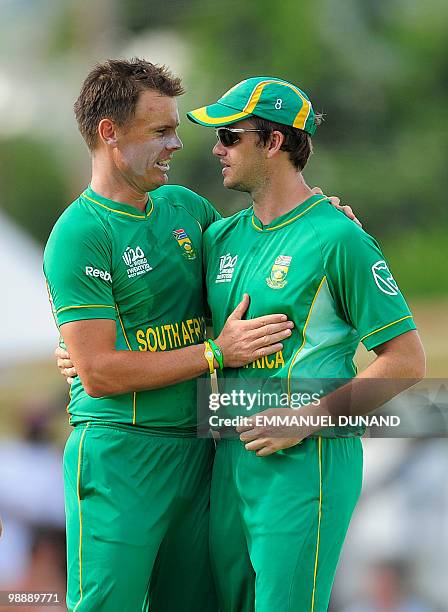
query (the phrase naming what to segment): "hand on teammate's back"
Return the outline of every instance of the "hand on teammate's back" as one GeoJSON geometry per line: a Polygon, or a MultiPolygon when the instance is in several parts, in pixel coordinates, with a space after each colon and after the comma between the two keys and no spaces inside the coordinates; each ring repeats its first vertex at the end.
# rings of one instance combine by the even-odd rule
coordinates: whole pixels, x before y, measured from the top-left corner
{"type": "MultiPolygon", "coordinates": [[[[356,223],[359,227],[363,227],[361,221],[357,218],[352,209],[349,205],[341,205],[340,197],[334,196],[327,196],[331,204],[337,209],[343,212],[348,218],[356,223]]],[[[318,187],[314,187],[311,191],[315,194],[320,194],[324,195],[322,189],[318,187]]]]}
{"type": "Polygon", "coordinates": [[[60,374],[66,378],[66,382],[71,385],[73,382],[73,380],[78,374],[71,360],[68,352],[64,349],[58,346],[55,350],[54,354],[57,360],[57,366],[60,372],[60,374]]]}

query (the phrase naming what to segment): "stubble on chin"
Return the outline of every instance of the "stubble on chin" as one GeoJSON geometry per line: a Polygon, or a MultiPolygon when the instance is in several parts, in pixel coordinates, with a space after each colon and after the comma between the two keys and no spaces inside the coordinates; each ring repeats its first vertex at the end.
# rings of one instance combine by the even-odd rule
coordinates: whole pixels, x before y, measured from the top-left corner
{"type": "Polygon", "coordinates": [[[237,182],[238,181],[233,181],[226,184],[224,181],[224,186],[225,188],[245,193],[247,193],[251,191],[249,187],[243,183],[237,182]]]}

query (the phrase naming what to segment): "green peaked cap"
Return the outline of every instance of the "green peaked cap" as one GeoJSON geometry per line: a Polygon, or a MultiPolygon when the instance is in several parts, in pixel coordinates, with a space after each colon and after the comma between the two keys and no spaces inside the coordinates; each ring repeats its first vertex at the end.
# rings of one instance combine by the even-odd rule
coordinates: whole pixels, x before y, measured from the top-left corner
{"type": "Polygon", "coordinates": [[[315,132],[317,126],[315,118],[315,114],[308,96],[296,86],[286,81],[273,77],[253,77],[242,81],[231,88],[215,103],[188,112],[187,117],[193,122],[210,127],[222,127],[253,116],[298,128],[303,130],[312,136],[315,132]]]}

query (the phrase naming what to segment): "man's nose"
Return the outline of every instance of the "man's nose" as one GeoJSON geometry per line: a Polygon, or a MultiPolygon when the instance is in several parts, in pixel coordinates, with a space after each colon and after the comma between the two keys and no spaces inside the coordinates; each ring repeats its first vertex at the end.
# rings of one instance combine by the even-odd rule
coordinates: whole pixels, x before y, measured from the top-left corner
{"type": "Polygon", "coordinates": [[[217,156],[221,156],[225,155],[226,151],[225,147],[224,147],[220,141],[218,141],[214,146],[212,150],[213,155],[217,156]]]}
{"type": "Polygon", "coordinates": [[[183,144],[178,135],[176,134],[171,140],[168,144],[168,148],[173,151],[180,150],[183,148],[183,144]]]}

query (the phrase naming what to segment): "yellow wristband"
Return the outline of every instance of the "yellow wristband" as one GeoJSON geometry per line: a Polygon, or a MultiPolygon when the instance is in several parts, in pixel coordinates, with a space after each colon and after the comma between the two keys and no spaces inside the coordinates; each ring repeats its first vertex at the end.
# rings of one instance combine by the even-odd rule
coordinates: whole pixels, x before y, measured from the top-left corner
{"type": "Polygon", "coordinates": [[[215,372],[214,359],[214,354],[209,342],[205,341],[204,344],[205,345],[204,356],[207,361],[209,367],[209,371],[211,375],[215,372]]]}

